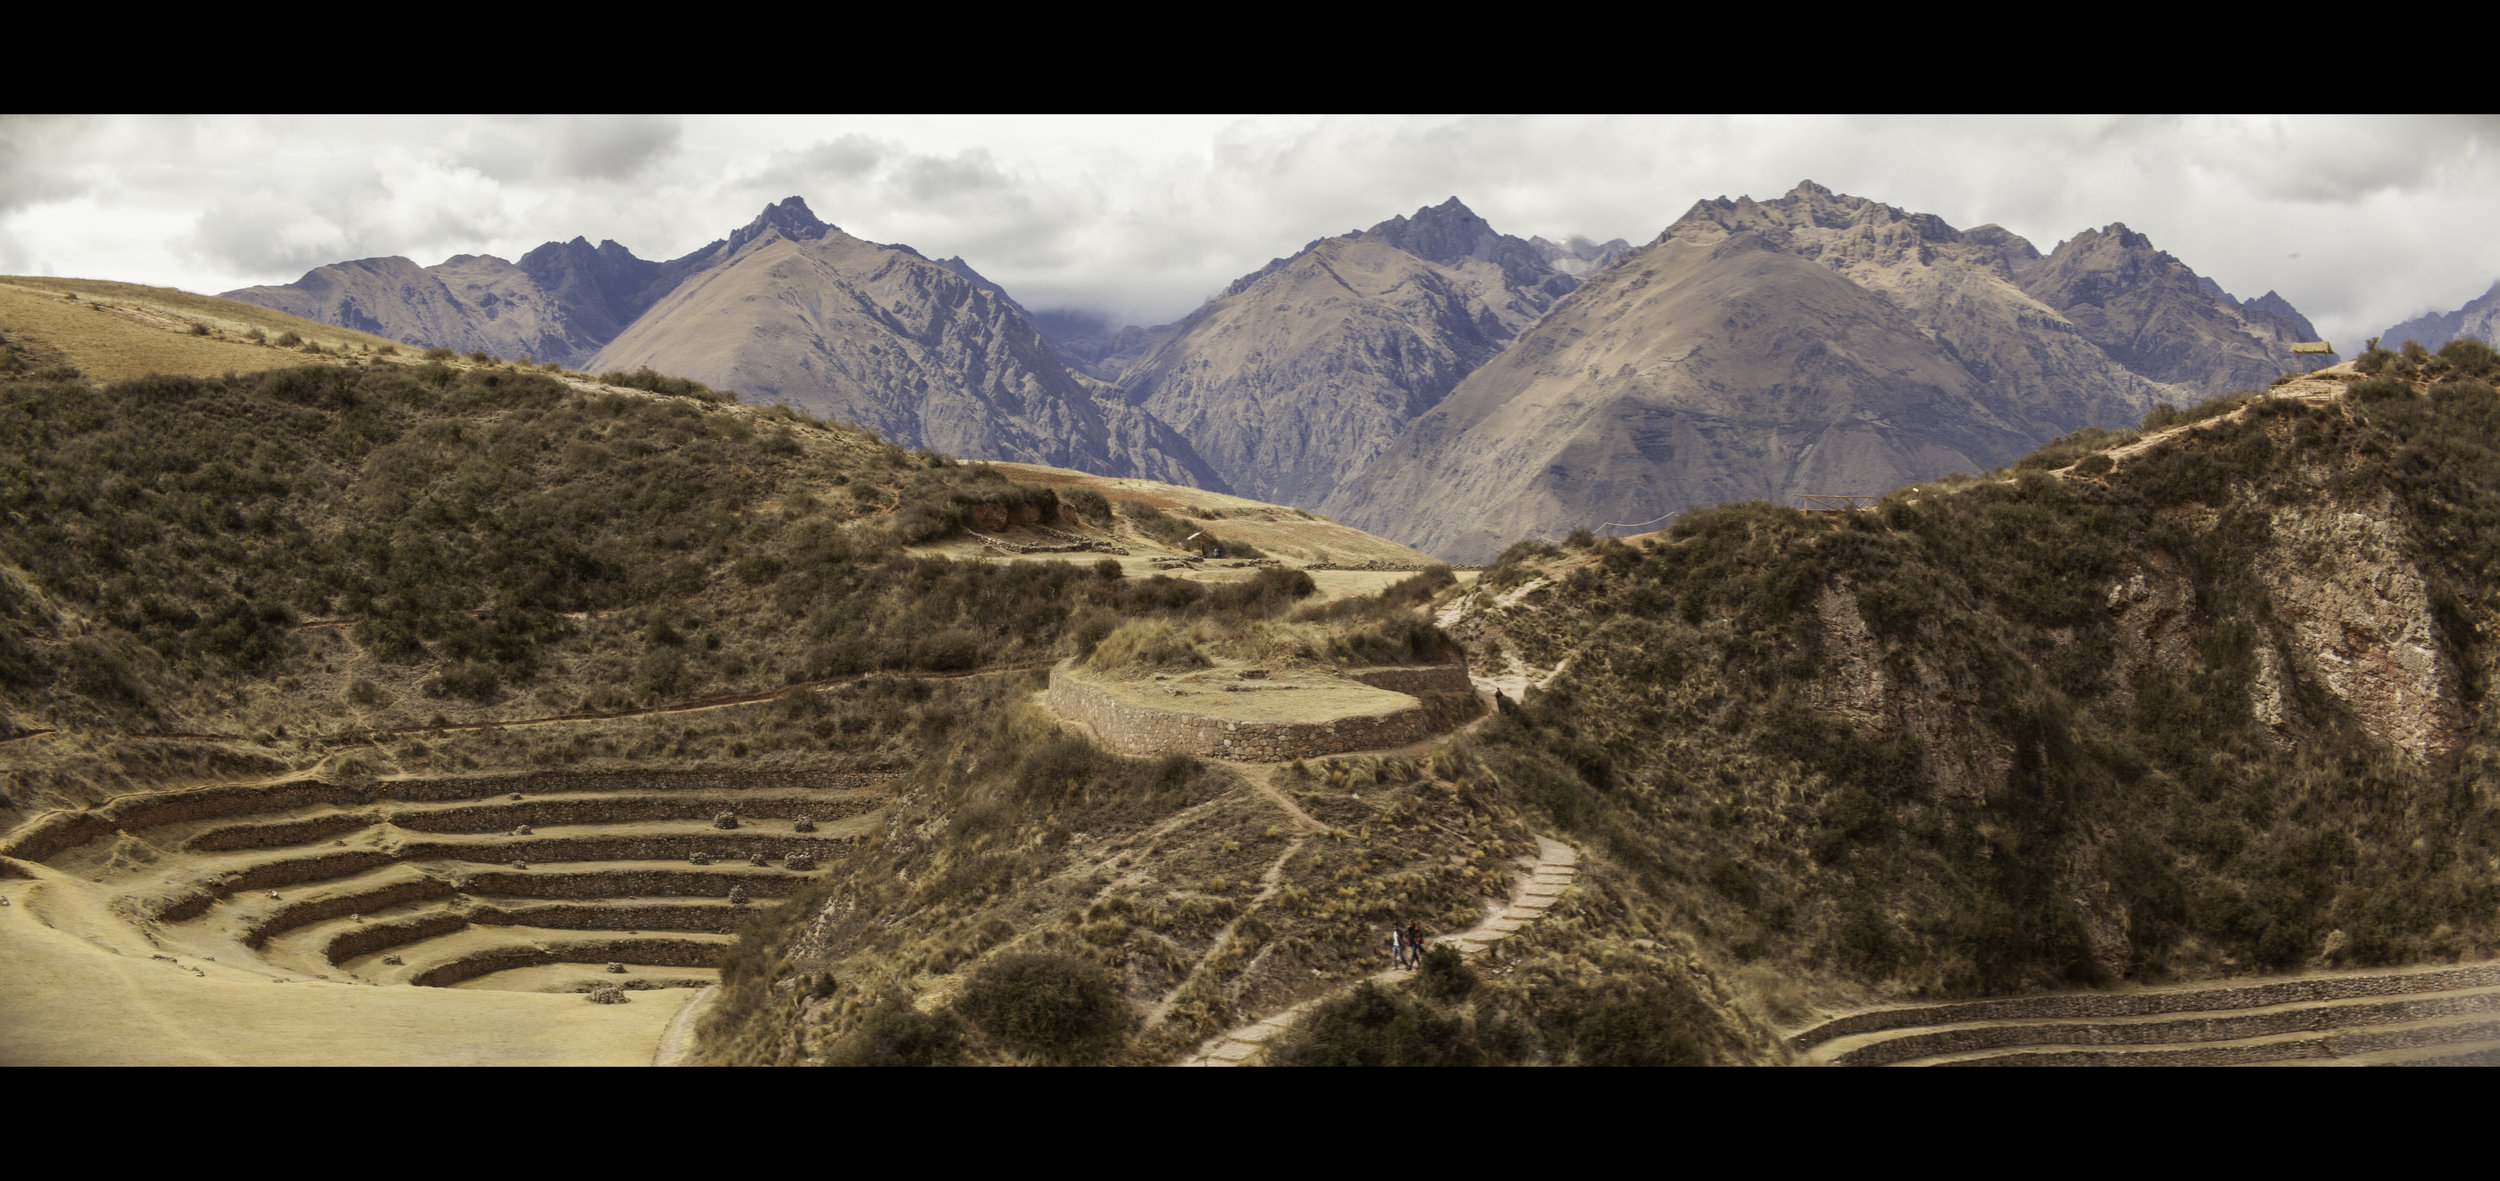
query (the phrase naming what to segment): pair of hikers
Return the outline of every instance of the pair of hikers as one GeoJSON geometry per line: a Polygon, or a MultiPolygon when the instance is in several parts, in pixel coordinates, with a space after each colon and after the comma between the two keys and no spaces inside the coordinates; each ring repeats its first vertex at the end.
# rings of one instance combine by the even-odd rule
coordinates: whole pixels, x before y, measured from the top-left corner
{"type": "Polygon", "coordinates": [[[1424,948],[1420,923],[1409,922],[1404,928],[1392,925],[1390,938],[1393,969],[1410,969],[1419,965],[1424,948]]]}

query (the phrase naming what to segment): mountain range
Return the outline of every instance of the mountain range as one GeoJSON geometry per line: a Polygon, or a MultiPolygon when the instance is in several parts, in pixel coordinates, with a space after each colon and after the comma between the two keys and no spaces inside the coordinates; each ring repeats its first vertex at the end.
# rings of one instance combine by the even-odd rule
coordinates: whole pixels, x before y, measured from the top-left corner
{"type": "Polygon", "coordinates": [[[2383,347],[2397,348],[2409,340],[2435,351],[2461,336],[2500,346],[2500,282],[2496,282],[2485,294],[2448,313],[2427,313],[2392,326],[2379,335],[2383,347]]]}
{"type": "Polygon", "coordinates": [[[1647,245],[1506,236],[1455,198],[1273,259],[1171,325],[1118,327],[1080,310],[1031,312],[964,262],[846,235],[792,196],[724,239],[669,262],[644,261],[614,242],[547,243],[512,262],[467,254],[428,268],[397,257],[330,264],[287,286],[246,288],[228,297],[411,342],[608,369],[651,368],[862,424],[905,446],[1171,481],[1312,508],[1456,560],[1485,560],[1510,540],[1607,522],[1642,522],[1695,505],[1814,492],[1873,492],[1951,471],[1990,469],[2076,428],[2130,424],[2150,407],[2266,384],[2314,328],[2275,292],[2242,302],[2122,224],[2084,232],[2046,252],[1994,225],[1959,231],[1936,218],[1804,183],[1780,198],[1701,201],[1647,245]]]}

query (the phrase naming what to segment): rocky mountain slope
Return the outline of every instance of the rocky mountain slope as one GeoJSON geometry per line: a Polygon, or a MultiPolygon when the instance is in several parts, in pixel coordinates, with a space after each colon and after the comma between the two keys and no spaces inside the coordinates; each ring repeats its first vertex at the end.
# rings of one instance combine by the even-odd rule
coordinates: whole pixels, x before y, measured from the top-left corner
{"type": "Polygon", "coordinates": [[[1514,549],[1441,617],[1488,676],[1525,701],[1482,735],[1488,778],[1531,785],[1587,844],[1631,864],[1686,928],[1765,978],[1846,978],[1890,996],[2000,994],[2048,985],[2479,958],[2497,937],[2491,864],[2500,847],[2491,762],[2500,739],[2489,697],[2500,454],[2492,449],[2500,362],[2490,350],[2451,355],[2443,382],[2360,379],[2351,366],[2199,410],[2159,430],[2096,433],[2028,456],[2012,475],[1898,489],[1871,511],[1821,516],[1760,504],[1704,509],[1653,538],[1514,549]]]}
{"type": "Polygon", "coordinates": [[[292,285],[247,287],[223,296],[408,343],[578,365],[727,244],[721,241],[667,263],[641,259],[611,240],[594,247],[580,236],[566,243],[549,242],[525,254],[517,264],[494,256],[458,255],[434,267],[421,267],[405,257],[370,258],[318,267],[292,285]]]}
{"type": "Polygon", "coordinates": [[[1351,235],[1321,240],[1233,283],[1222,296],[1162,333],[1159,342],[1120,374],[1126,395],[1187,436],[1225,480],[1246,495],[1296,505],[1317,506],[1469,373],[1485,363],[1579,283],[1529,242],[1502,234],[1454,198],[1351,235]]]}
{"type": "Polygon", "coordinates": [[[651,367],[869,427],[901,445],[1225,489],[1224,483],[1183,439],[1150,414],[1060,364],[1016,303],[960,261],[934,262],[905,247],[869,243],[817,220],[793,197],[733,239],[718,258],[672,292],[590,360],[596,370],[651,367]]]}
{"type": "Polygon", "coordinates": [[[646,367],[869,426],[899,444],[1224,489],[1224,483],[1183,440],[1155,418],[1059,363],[1016,302],[959,258],[933,262],[907,247],[866,243],[815,217],[800,197],[774,204],[729,237],[665,264],[640,260],[616,243],[548,243],[514,264],[489,256],[460,256],[430,269],[396,257],[319,268],[294,285],[243,289],[229,297],[413,342],[618,371],[646,367]]]}
{"type": "Polygon", "coordinates": [[[2484,294],[2449,313],[2427,313],[2388,328],[2378,337],[2383,347],[2397,348],[2409,341],[2417,342],[2427,349],[2436,351],[2453,339],[2470,338],[2488,344],[2500,344],[2500,281],[2484,294]]]}
{"type": "Polygon", "coordinates": [[[2086,339],[2128,369],[2146,379],[2207,397],[2262,386],[2286,370],[2291,343],[2315,339],[2314,329],[2273,291],[2253,303],[2263,310],[2242,306],[2203,282],[2189,267],[2121,223],[2085,231],[2036,261],[2012,263],[2015,278],[2025,292],[2062,315],[2086,339]]]}
{"type": "Polygon", "coordinates": [[[1961,232],[1937,219],[1805,183],[1777,201],[1702,201],[1654,241],[1599,272],[1495,360],[1480,368],[1324,505],[1325,511],[1458,560],[1483,560],[1516,536],[1554,535],[1580,524],[1645,521],[1690,506],[1809,493],[1868,493],[1955,470],[1986,470],[2073,429],[2131,422],[2156,402],[2185,402],[2272,379],[2294,330],[2201,287],[2194,273],[2122,226],[2078,236],[2047,256],[1995,225],[1961,232]]]}

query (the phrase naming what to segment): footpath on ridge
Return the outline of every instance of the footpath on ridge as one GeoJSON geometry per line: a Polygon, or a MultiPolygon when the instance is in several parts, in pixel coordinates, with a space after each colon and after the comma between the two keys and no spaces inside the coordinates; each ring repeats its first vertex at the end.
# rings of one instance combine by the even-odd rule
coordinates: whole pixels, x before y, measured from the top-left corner
{"type": "MultiPolygon", "coordinates": [[[[1550,838],[1538,836],[1539,854],[1518,876],[1509,903],[1467,931],[1431,939],[1433,946],[1450,945],[1470,959],[1545,915],[1577,878],[1578,855],[1570,847],[1550,838]]],[[[1209,1038],[1182,1066],[1234,1066],[1250,1063],[1276,1038],[1317,1005],[1340,994],[1334,991],[1209,1038]]],[[[1414,976],[1413,970],[1391,968],[1371,975],[1367,980],[1379,986],[1402,982],[1414,976]]]]}

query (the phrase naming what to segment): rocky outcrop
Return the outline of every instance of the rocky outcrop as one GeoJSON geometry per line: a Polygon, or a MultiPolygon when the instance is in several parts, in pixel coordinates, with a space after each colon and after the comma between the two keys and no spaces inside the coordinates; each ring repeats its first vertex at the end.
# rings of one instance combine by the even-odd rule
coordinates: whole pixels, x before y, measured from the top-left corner
{"type": "MultiPolygon", "coordinates": [[[[2305,676],[2343,701],[2372,735],[2422,762],[2445,757],[2465,738],[2466,721],[2459,693],[2459,676],[2443,640],[2422,574],[2405,555],[2404,528],[2392,496],[2382,495],[2376,504],[2349,507],[2326,504],[2289,505],[2277,511],[2273,525],[2278,543],[2267,550],[2266,573],[2277,614],[2293,642],[2291,659],[2305,676]],[[2301,561],[2302,551],[2335,554],[2332,562],[2301,561]]],[[[2279,692],[2270,699],[2261,687],[2251,709],[2274,725],[2283,715],[2279,692]]]]}

